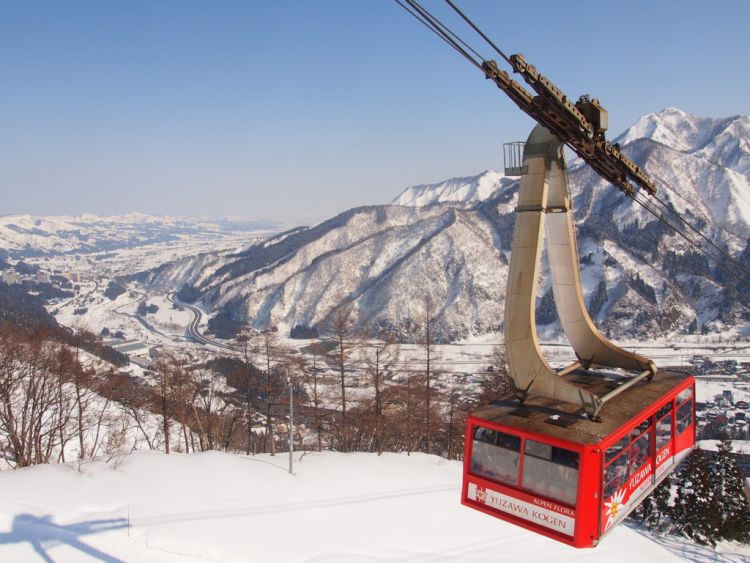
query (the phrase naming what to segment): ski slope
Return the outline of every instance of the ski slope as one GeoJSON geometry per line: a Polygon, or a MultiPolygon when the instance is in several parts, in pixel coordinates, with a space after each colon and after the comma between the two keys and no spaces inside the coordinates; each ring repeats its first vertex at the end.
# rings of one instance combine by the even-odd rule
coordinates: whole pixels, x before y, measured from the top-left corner
{"type": "Polygon", "coordinates": [[[433,562],[482,561],[617,561],[744,560],[741,554],[722,555],[671,539],[661,544],[636,528],[620,525],[597,549],[580,551],[533,534],[459,505],[461,464],[422,454],[296,454],[296,475],[287,474],[287,454],[248,457],[214,452],[187,455],[138,452],[107,463],[100,461],[78,464],[39,466],[0,475],[0,561],[246,561],[373,562],[396,561],[433,562]]]}

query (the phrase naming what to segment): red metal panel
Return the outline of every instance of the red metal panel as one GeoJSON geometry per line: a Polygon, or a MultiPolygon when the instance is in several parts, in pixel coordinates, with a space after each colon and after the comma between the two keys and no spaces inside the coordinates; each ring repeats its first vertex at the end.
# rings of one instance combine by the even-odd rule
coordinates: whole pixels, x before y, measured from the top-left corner
{"type": "MultiPolygon", "coordinates": [[[[654,456],[646,463],[635,469],[630,475],[627,482],[607,498],[603,498],[601,529],[600,536],[605,534],[609,529],[623,519],[656,485],[657,479],[676,466],[678,454],[692,448],[695,442],[694,428],[695,424],[695,416],[693,411],[693,423],[679,435],[675,435],[677,407],[675,399],[680,392],[689,387],[693,388],[693,410],[694,412],[694,379],[691,377],[633,419],[625,426],[602,441],[602,460],[607,448],[614,444],[626,435],[646,418],[653,418],[649,431],[652,435],[651,440],[655,444],[656,425],[652,415],[668,401],[672,403],[672,431],[669,443],[656,454],[654,445],[650,446],[654,456]]],[[[602,465],[602,485],[604,480],[604,465],[602,465]]]]}
{"type": "MultiPolygon", "coordinates": [[[[589,547],[593,543],[589,533],[579,533],[578,509],[561,503],[532,494],[523,490],[498,483],[470,473],[471,451],[473,428],[477,425],[522,437],[522,453],[527,438],[574,451],[580,455],[578,482],[579,499],[581,489],[592,490],[591,484],[584,485],[584,478],[581,469],[586,452],[580,445],[562,440],[557,440],[530,432],[519,432],[518,429],[491,423],[485,420],[469,417],[467,424],[462,493],[462,504],[515,524],[524,528],[576,547],[589,547]]],[[[522,454],[519,469],[519,485],[522,474],[523,455],[522,454]]],[[[596,510],[589,507],[588,513],[595,516],[596,510]]]]}
{"type": "Polygon", "coordinates": [[[598,522],[600,510],[601,470],[601,449],[595,445],[583,448],[580,459],[578,492],[576,506],[576,531],[573,546],[578,547],[592,547],[598,538],[598,522]]]}

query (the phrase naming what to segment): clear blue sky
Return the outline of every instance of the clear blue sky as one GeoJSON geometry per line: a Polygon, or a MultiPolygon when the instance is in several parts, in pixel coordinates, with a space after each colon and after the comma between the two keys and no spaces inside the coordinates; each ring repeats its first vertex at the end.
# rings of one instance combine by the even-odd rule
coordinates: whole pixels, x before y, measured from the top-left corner
{"type": "MultiPolygon", "coordinates": [[[[134,211],[158,214],[225,214],[274,218],[293,222],[318,220],[353,206],[389,202],[404,186],[502,168],[501,143],[525,138],[533,124],[484,77],[390,0],[244,1],[129,0],[125,2],[0,1],[0,213],[65,214],[87,212],[106,214],[134,211]]],[[[749,113],[750,1],[511,2],[458,0],[461,5],[507,53],[520,52],[572,96],[590,92],[609,110],[612,138],[644,114],[672,106],[706,117],[749,113]]],[[[451,18],[463,35],[491,56],[480,40],[451,18]]],[[[443,2],[424,0],[435,13],[449,15],[443,2]]]]}

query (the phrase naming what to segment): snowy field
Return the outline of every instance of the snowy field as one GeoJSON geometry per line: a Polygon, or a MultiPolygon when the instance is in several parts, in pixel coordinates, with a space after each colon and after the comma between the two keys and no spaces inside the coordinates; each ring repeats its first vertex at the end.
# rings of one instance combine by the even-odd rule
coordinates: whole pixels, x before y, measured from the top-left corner
{"type": "Polygon", "coordinates": [[[372,562],[399,561],[430,562],[491,561],[605,561],[610,562],[681,561],[750,561],[750,549],[724,545],[716,552],[672,539],[655,538],[628,524],[616,528],[598,548],[579,551],[459,505],[461,464],[426,455],[310,453],[296,456],[296,475],[287,474],[287,455],[247,457],[214,452],[188,455],[168,455],[141,451],[109,464],[99,463],[40,466],[0,475],[0,561],[221,561],[372,562]]]}

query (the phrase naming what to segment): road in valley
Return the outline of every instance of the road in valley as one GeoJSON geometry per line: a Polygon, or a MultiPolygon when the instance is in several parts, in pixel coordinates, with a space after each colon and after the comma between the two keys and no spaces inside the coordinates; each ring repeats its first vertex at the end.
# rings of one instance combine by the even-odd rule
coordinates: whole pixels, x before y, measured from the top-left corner
{"type": "Polygon", "coordinates": [[[207,338],[200,333],[199,327],[203,314],[201,310],[193,305],[180,301],[174,293],[168,293],[166,297],[169,301],[180,306],[184,307],[193,313],[193,318],[186,327],[185,332],[186,337],[191,339],[198,343],[206,345],[218,347],[224,349],[235,351],[233,347],[227,344],[223,343],[207,338]]]}

